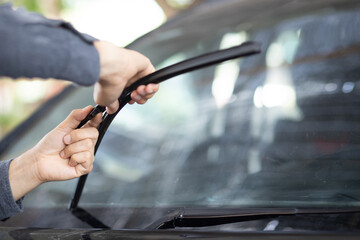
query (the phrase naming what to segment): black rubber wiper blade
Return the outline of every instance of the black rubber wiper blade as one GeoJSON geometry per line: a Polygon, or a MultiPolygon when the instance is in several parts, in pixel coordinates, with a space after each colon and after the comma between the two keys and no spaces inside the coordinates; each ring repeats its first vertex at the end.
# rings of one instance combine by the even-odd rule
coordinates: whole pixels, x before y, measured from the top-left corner
{"type": "MultiPolygon", "coordinates": [[[[103,120],[98,129],[99,131],[99,135],[98,140],[95,146],[95,155],[104,135],[112,121],[118,113],[131,99],[131,92],[141,85],[146,85],[152,83],[159,83],[181,74],[185,73],[233,59],[243,57],[250,56],[261,52],[261,44],[257,42],[253,42],[249,41],[235,47],[216,51],[201,55],[169,66],[156,71],[140,79],[125,89],[124,90],[118,99],[119,103],[119,109],[113,114],[104,113],[103,120]]],[[[73,198],[69,205],[69,209],[72,210],[76,209],[82,193],[87,177],[87,175],[83,175],[79,179],[73,198]]],[[[82,127],[86,122],[90,120],[98,114],[105,111],[105,107],[97,105],[89,115],[79,124],[78,128],[82,127]]]]}
{"type": "Polygon", "coordinates": [[[284,216],[312,214],[328,214],[351,213],[360,213],[360,207],[352,208],[347,208],[241,208],[243,209],[216,208],[188,209],[184,208],[178,209],[148,226],[147,229],[167,229],[187,227],[203,227],[242,222],[271,218],[275,218],[280,216],[284,216]]]}
{"type": "Polygon", "coordinates": [[[123,91],[121,98],[125,97],[127,95],[131,94],[138,86],[142,85],[146,85],[150,83],[159,83],[176,76],[199,69],[209,66],[217,64],[229,60],[236,58],[249,56],[255,54],[260,53],[261,49],[261,43],[249,41],[237,46],[204,54],[199,56],[188,59],[172,65],[161,69],[152,73],[137,81],[133,84],[123,91]]]}

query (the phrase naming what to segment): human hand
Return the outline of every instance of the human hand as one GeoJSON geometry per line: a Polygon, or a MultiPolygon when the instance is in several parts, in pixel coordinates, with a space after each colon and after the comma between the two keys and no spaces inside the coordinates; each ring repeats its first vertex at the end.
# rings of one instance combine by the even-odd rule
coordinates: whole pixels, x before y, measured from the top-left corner
{"type": "MultiPolygon", "coordinates": [[[[120,48],[110,43],[103,41],[96,41],[94,44],[99,53],[100,59],[100,80],[95,84],[94,93],[94,99],[96,103],[102,106],[107,106],[107,112],[110,114],[115,113],[119,106],[117,100],[124,89],[139,79],[155,71],[154,68],[149,59],[136,51],[120,48]]],[[[150,84],[146,86],[139,86],[131,95],[132,99],[131,104],[135,102],[143,104],[157,92],[159,88],[159,84],[150,84]]]]}
{"type": "Polygon", "coordinates": [[[85,118],[87,114],[89,114],[93,108],[91,105],[85,108],[72,111],[68,117],[54,129],[46,135],[31,149],[12,161],[9,170],[9,179],[15,201],[20,198],[33,189],[42,183],[50,181],[59,181],[72,179],[88,173],[92,170],[94,158],[94,149],[98,136],[98,132],[96,128],[101,122],[101,114],[99,114],[80,129],[76,129],[81,120],[85,118]]]}

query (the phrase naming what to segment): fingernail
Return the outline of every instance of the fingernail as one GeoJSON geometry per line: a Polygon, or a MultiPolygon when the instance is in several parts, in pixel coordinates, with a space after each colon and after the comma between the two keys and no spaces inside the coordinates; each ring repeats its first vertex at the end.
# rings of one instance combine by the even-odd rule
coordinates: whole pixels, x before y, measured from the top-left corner
{"type": "Polygon", "coordinates": [[[71,139],[70,135],[66,135],[64,138],[65,145],[66,144],[70,144],[71,143],[71,139]]]}
{"type": "Polygon", "coordinates": [[[65,154],[63,150],[62,152],[61,150],[60,155],[62,158],[65,158],[65,154]]]}
{"type": "Polygon", "coordinates": [[[137,95],[136,94],[133,98],[135,99],[133,100],[141,100],[141,96],[137,95]]]}

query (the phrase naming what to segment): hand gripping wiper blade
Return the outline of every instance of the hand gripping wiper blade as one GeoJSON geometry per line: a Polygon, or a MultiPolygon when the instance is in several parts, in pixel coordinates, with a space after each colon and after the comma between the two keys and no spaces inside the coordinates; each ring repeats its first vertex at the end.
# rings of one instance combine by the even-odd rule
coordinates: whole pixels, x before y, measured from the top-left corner
{"type": "MultiPolygon", "coordinates": [[[[152,83],[160,83],[173,77],[189,72],[209,66],[224,62],[235,58],[244,57],[260,53],[261,51],[261,44],[257,42],[249,41],[237,46],[204,54],[196,57],[191,58],[169,66],[165,67],[150,74],[137,81],[125,89],[124,90],[118,99],[120,105],[126,105],[131,99],[131,92],[135,90],[138,86],[142,85],[146,85],[152,83]]],[[[83,120],[81,122],[77,128],[80,128],[97,115],[97,114],[106,110],[105,106],[96,105],[92,112],[83,120]]],[[[118,112],[114,113],[116,115],[121,109],[119,106],[118,112]]]]}
{"type": "MultiPolygon", "coordinates": [[[[209,66],[221,63],[222,62],[236,58],[250,56],[261,52],[261,43],[249,41],[238,46],[212,52],[188,59],[161,69],[154,72],[140,79],[125,89],[124,90],[118,99],[119,103],[119,109],[113,114],[104,113],[103,120],[98,129],[99,131],[99,135],[98,140],[95,146],[95,154],[107,129],[117,114],[131,99],[131,92],[135,90],[138,86],[153,83],[159,83],[181,74],[185,73],[209,66]]],[[[83,188],[87,179],[87,175],[83,175],[79,179],[74,195],[69,205],[69,210],[74,210],[77,206],[81,196],[83,188]]],[[[89,115],[79,124],[78,128],[82,127],[85,123],[101,112],[105,112],[105,107],[97,105],[89,115]]]]}
{"type": "Polygon", "coordinates": [[[149,225],[146,229],[168,229],[186,227],[203,227],[212,226],[257,220],[280,217],[281,216],[292,216],[310,214],[330,214],[353,213],[360,212],[360,208],[347,207],[349,208],[239,208],[202,208],[196,209],[188,208],[181,208],[169,213],[169,214],[149,225]]]}

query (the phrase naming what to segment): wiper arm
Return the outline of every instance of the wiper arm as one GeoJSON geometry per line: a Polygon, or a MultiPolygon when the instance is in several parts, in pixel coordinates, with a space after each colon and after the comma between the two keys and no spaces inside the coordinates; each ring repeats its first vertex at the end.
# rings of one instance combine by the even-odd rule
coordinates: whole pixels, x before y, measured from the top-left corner
{"type": "MultiPolygon", "coordinates": [[[[159,83],[181,74],[185,73],[209,66],[223,62],[231,59],[253,55],[261,52],[261,44],[256,42],[246,42],[238,46],[205,54],[177,63],[154,72],[137,81],[124,90],[118,99],[119,103],[119,109],[115,113],[110,115],[106,113],[103,116],[103,120],[98,129],[99,131],[99,135],[98,140],[95,146],[95,155],[105,133],[112,121],[118,113],[131,99],[131,92],[141,85],[146,85],[150,83],[159,83]]],[[[83,175],[79,179],[73,198],[69,205],[69,209],[72,210],[76,209],[82,193],[87,177],[87,175],[83,175]]],[[[105,107],[97,105],[91,113],[79,124],[78,128],[82,127],[87,122],[100,112],[105,112],[105,107]]]]}
{"type": "Polygon", "coordinates": [[[186,227],[202,227],[226,224],[256,220],[271,218],[275,218],[280,216],[284,216],[312,214],[326,214],[351,213],[360,212],[360,208],[257,208],[235,209],[216,209],[211,208],[195,209],[190,209],[182,208],[174,211],[163,218],[156,221],[147,227],[147,229],[166,229],[186,227]]]}

